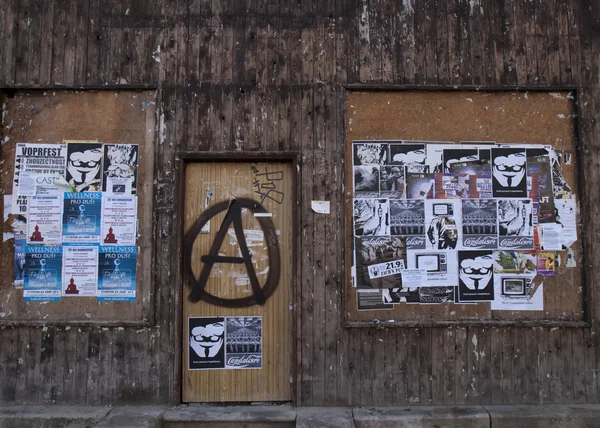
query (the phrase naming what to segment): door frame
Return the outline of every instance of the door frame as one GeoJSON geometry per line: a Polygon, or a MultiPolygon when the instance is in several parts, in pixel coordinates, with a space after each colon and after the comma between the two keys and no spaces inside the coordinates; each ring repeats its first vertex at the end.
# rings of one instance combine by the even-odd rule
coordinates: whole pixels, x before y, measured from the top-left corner
{"type": "Polygon", "coordinates": [[[177,405],[182,404],[182,382],[183,368],[182,363],[183,329],[183,313],[184,285],[182,245],[184,236],[185,180],[186,167],[189,163],[232,162],[281,162],[290,163],[292,167],[292,202],[296,209],[292,209],[292,291],[292,359],[291,363],[294,383],[292,387],[292,402],[296,405],[300,383],[297,363],[300,359],[298,353],[301,348],[298,342],[299,338],[297,334],[300,320],[298,305],[300,301],[298,281],[297,257],[300,253],[298,236],[301,234],[298,210],[301,204],[299,187],[301,182],[300,153],[291,151],[281,152],[262,151],[258,152],[195,152],[177,152],[175,160],[175,187],[177,196],[174,200],[173,220],[176,244],[176,256],[175,285],[170,329],[171,333],[173,350],[171,363],[173,376],[170,404],[177,405]]]}

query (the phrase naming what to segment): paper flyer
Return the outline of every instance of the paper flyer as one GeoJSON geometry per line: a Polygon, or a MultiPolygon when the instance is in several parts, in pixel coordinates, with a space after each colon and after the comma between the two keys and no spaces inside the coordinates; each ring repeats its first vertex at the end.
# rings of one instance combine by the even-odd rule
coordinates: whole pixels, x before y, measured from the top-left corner
{"type": "Polygon", "coordinates": [[[417,167],[411,171],[416,172],[425,172],[426,160],[426,147],[424,143],[406,142],[402,144],[389,144],[390,158],[390,165],[416,166],[417,167]]]}
{"type": "Polygon", "coordinates": [[[407,199],[433,199],[434,193],[434,174],[428,173],[422,173],[406,172],[406,195],[407,199]]]}
{"type": "Polygon", "coordinates": [[[57,195],[51,195],[47,196],[34,196],[29,198],[27,220],[27,244],[48,245],[59,245],[62,241],[62,197],[57,195]]]}
{"type": "Polygon", "coordinates": [[[60,176],[64,177],[65,173],[67,150],[66,144],[43,144],[17,143],[15,151],[16,154],[13,184],[13,195],[21,195],[19,187],[20,175],[23,172],[37,173],[43,176],[54,177],[60,176]]]}
{"type": "Polygon", "coordinates": [[[383,304],[390,304],[407,303],[411,304],[420,303],[419,292],[419,288],[414,288],[405,287],[403,288],[396,288],[386,289],[382,290],[382,296],[381,294],[383,304]]]}
{"type": "Polygon", "coordinates": [[[458,286],[458,251],[442,251],[420,250],[407,250],[407,260],[409,269],[421,269],[426,271],[426,281],[419,285],[422,287],[443,286],[458,286]]]}
{"type": "Polygon", "coordinates": [[[133,195],[137,194],[137,180],[139,156],[139,146],[131,144],[104,144],[103,151],[102,190],[107,193],[114,194],[118,194],[133,195]]]}
{"type": "Polygon", "coordinates": [[[400,271],[406,267],[406,241],[404,237],[371,237],[355,238],[356,276],[357,284],[357,288],[389,288],[402,285],[400,271]]]}
{"type": "Polygon", "coordinates": [[[390,224],[389,199],[354,199],[354,230],[355,236],[390,236],[390,224]]]}
{"type": "Polygon", "coordinates": [[[103,152],[102,143],[95,141],[67,141],[67,155],[66,180],[75,192],[93,192],[102,190],[102,164],[103,152]]]}
{"type": "Polygon", "coordinates": [[[462,234],[461,201],[457,200],[434,199],[432,200],[425,200],[426,249],[433,250],[437,250],[456,249],[460,246],[462,234]]]}
{"type": "Polygon", "coordinates": [[[537,274],[540,276],[556,276],[556,253],[552,252],[541,252],[537,254],[537,274]]]}
{"type": "MultiPolygon", "coordinates": [[[[427,167],[425,171],[426,172],[434,174],[437,173],[444,172],[443,159],[443,151],[454,144],[450,141],[422,141],[425,143],[426,157],[425,165],[427,167]]],[[[419,143],[418,141],[413,143],[419,143]]]]}
{"type": "Polygon", "coordinates": [[[136,299],[136,246],[100,246],[98,254],[98,300],[103,301],[127,301],[136,299]]]}
{"type": "Polygon", "coordinates": [[[562,227],[562,244],[565,249],[569,247],[577,241],[577,233],[576,212],[577,208],[574,196],[572,199],[555,199],[555,206],[557,210],[557,221],[562,227]]]}
{"type": "Polygon", "coordinates": [[[137,196],[114,196],[103,194],[102,201],[101,232],[102,244],[107,245],[118,245],[131,246],[136,244],[137,206],[137,196]]]}
{"type": "Polygon", "coordinates": [[[502,199],[498,201],[498,219],[499,231],[498,248],[503,249],[534,249],[534,233],[533,204],[531,199],[502,199]]]}
{"type": "Polygon", "coordinates": [[[461,201],[462,205],[462,220],[463,242],[463,248],[468,249],[496,249],[498,244],[497,225],[497,201],[494,199],[467,199],[461,201]]]}
{"type": "Polygon", "coordinates": [[[406,199],[405,188],[406,185],[405,180],[405,167],[400,165],[396,165],[392,166],[380,166],[380,196],[392,199],[406,199]]]}
{"type": "Polygon", "coordinates": [[[473,175],[462,174],[444,173],[435,174],[434,195],[436,199],[455,199],[478,198],[479,196],[477,186],[477,177],[473,175]]]}
{"type": "Polygon", "coordinates": [[[526,150],[523,148],[511,147],[513,148],[491,148],[492,160],[492,182],[493,196],[499,198],[527,198],[526,164],[527,164],[526,150]]]}
{"type": "Polygon", "coordinates": [[[494,301],[494,283],[493,258],[492,251],[458,251],[459,275],[458,302],[469,302],[494,301]]]}
{"type": "MultiPolygon", "coordinates": [[[[479,198],[484,199],[493,198],[492,189],[491,166],[489,160],[484,160],[480,159],[479,161],[457,162],[451,163],[449,167],[449,172],[455,174],[461,174],[474,175],[476,178],[476,186],[479,198]]],[[[479,152],[479,157],[481,158],[481,149],[479,152]]]]}
{"type": "Polygon", "coordinates": [[[23,294],[24,300],[28,301],[47,300],[60,300],[61,296],[62,266],[62,246],[36,246],[26,245],[25,250],[24,289],[23,294]]]}
{"type": "Polygon", "coordinates": [[[77,296],[88,297],[97,295],[98,273],[98,246],[63,245],[63,252],[62,281],[62,296],[77,296]]]}
{"type": "Polygon", "coordinates": [[[540,240],[540,244],[541,250],[546,251],[561,251],[563,248],[563,225],[556,223],[545,223],[539,225],[538,229],[540,240]]]}
{"type": "Polygon", "coordinates": [[[63,243],[97,243],[100,241],[101,225],[102,192],[65,192],[64,197],[64,210],[62,220],[63,243]]]}
{"type": "Polygon", "coordinates": [[[262,368],[262,316],[241,316],[239,317],[226,317],[225,322],[226,329],[225,334],[225,368],[232,369],[258,369],[262,368]]]}
{"type": "Polygon", "coordinates": [[[491,303],[491,310],[526,310],[539,311],[543,310],[543,283],[536,287],[533,284],[533,277],[530,275],[518,275],[496,274],[494,278],[495,299],[491,303]]]}

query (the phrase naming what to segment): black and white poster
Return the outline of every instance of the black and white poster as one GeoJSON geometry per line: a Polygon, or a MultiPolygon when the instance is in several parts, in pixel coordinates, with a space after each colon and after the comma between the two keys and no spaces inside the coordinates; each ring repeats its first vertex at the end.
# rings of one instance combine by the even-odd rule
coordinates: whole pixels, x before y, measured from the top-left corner
{"type": "Polygon", "coordinates": [[[353,166],[364,165],[369,165],[373,164],[382,165],[389,164],[388,159],[388,144],[385,143],[362,141],[353,141],[353,166]]]}
{"type": "Polygon", "coordinates": [[[492,158],[492,176],[493,196],[499,198],[522,198],[527,197],[526,163],[526,150],[523,148],[491,148],[492,158]]]}
{"type": "Polygon", "coordinates": [[[258,316],[243,316],[239,317],[226,317],[226,330],[225,345],[226,351],[225,364],[226,368],[237,369],[258,369],[262,368],[262,317],[258,316]]]}
{"type": "Polygon", "coordinates": [[[189,345],[188,356],[188,370],[215,369],[221,369],[225,368],[225,317],[189,317],[188,322],[189,345]]]}
{"type": "MultiPolygon", "coordinates": [[[[406,199],[405,190],[405,166],[393,165],[391,166],[380,166],[380,196],[392,199],[406,199]]],[[[356,185],[355,186],[355,192],[357,192],[356,185]]],[[[356,175],[355,177],[355,184],[356,182],[356,175]]],[[[360,197],[359,195],[354,197],[360,197]]],[[[362,175],[360,178],[363,179],[362,175]]]]}
{"type": "Polygon", "coordinates": [[[426,249],[435,250],[454,250],[458,248],[461,242],[460,235],[462,234],[461,225],[461,205],[459,200],[434,199],[434,200],[425,200],[426,249]]]}
{"type": "Polygon", "coordinates": [[[406,267],[406,237],[394,236],[392,237],[381,237],[355,238],[356,276],[357,288],[361,289],[366,288],[385,288],[398,287],[402,285],[400,273],[395,270],[398,267],[402,269],[406,267]],[[372,267],[383,265],[378,271],[381,275],[373,275],[372,267]],[[385,264],[389,264],[387,270],[385,264]]]}
{"type": "Polygon", "coordinates": [[[497,208],[497,200],[493,199],[466,199],[462,201],[462,215],[463,247],[466,249],[494,249],[498,247],[497,208]]]}
{"type": "Polygon", "coordinates": [[[443,154],[444,150],[453,144],[453,142],[427,142],[426,149],[427,155],[426,164],[430,173],[440,173],[444,172],[443,154]]]}
{"type": "Polygon", "coordinates": [[[498,201],[499,249],[534,249],[534,233],[533,210],[533,204],[531,199],[500,199],[498,201]]]}
{"type": "Polygon", "coordinates": [[[416,235],[421,236],[425,236],[425,205],[423,200],[390,200],[391,228],[391,234],[396,236],[400,235],[407,236],[412,236],[416,235]]]}
{"type": "Polygon", "coordinates": [[[69,142],[67,145],[67,157],[66,180],[73,188],[75,192],[92,191],[102,191],[102,164],[103,152],[102,143],[92,142],[69,142]]]}
{"type": "Polygon", "coordinates": [[[450,148],[444,149],[443,156],[444,168],[444,172],[450,172],[450,168],[453,163],[461,162],[474,161],[479,160],[479,154],[477,148],[466,148],[450,148]]]}
{"type": "Polygon", "coordinates": [[[104,144],[102,190],[107,193],[127,195],[133,195],[137,194],[137,180],[138,168],[139,146],[130,144],[104,144]]]}
{"type": "Polygon", "coordinates": [[[353,167],[354,187],[354,198],[376,198],[380,196],[380,169],[379,165],[372,165],[361,165],[353,167]]]}
{"type": "Polygon", "coordinates": [[[389,199],[354,199],[353,215],[355,236],[386,236],[390,235],[390,224],[389,199]]]}
{"type": "Polygon", "coordinates": [[[406,172],[406,195],[407,199],[432,199],[434,196],[434,174],[406,172]]]}
{"type": "Polygon", "coordinates": [[[434,304],[449,303],[454,302],[455,294],[455,287],[451,286],[435,286],[431,287],[418,287],[419,297],[419,304],[434,304]]]}
{"type": "Polygon", "coordinates": [[[404,287],[405,288],[394,288],[382,290],[383,303],[387,304],[410,303],[419,303],[419,287],[408,288],[404,287]]]}
{"type": "Polygon", "coordinates": [[[357,311],[374,310],[390,310],[394,308],[393,304],[389,303],[384,303],[383,294],[386,290],[378,290],[357,290],[357,311]]]}
{"type": "Polygon", "coordinates": [[[493,260],[492,251],[458,251],[459,274],[458,302],[464,302],[494,301],[493,260]]]}
{"type": "MultiPolygon", "coordinates": [[[[424,144],[407,144],[389,144],[390,152],[390,164],[395,165],[417,165],[424,168],[426,165],[426,149],[424,144]]],[[[429,172],[424,170],[420,172],[429,172]]]]}

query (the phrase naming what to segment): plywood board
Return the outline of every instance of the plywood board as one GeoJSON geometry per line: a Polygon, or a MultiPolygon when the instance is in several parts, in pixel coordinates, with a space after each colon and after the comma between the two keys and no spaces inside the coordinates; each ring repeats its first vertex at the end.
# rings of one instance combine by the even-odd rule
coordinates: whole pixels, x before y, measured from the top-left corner
{"type": "MultiPolygon", "coordinates": [[[[266,297],[264,305],[229,307],[208,303],[205,298],[196,302],[189,300],[192,284],[188,275],[184,283],[183,326],[183,402],[287,401],[292,399],[292,360],[294,345],[292,326],[293,303],[292,290],[293,267],[292,224],[294,200],[292,188],[292,163],[188,163],[185,175],[185,199],[184,228],[187,242],[192,242],[191,252],[185,243],[183,258],[190,261],[194,277],[199,278],[205,264],[201,257],[208,255],[232,201],[247,198],[261,203],[269,217],[256,217],[251,208],[242,208],[241,216],[244,233],[258,281],[263,288],[270,275],[279,274],[278,284],[272,295],[266,297]],[[189,370],[188,317],[207,317],[212,316],[262,316],[262,369],[229,369],[189,370]],[[203,233],[188,232],[203,212],[223,203],[223,210],[210,219],[210,228],[203,233]],[[278,273],[267,241],[276,239],[280,261],[278,273]],[[272,220],[275,230],[273,235],[263,228],[265,219],[272,220]],[[267,171],[271,176],[261,175],[267,171]]],[[[245,265],[237,263],[215,263],[205,284],[205,291],[222,299],[248,299],[254,294],[245,265]]],[[[242,255],[239,240],[235,237],[234,226],[230,225],[223,243],[218,252],[220,256],[237,257],[242,255]]]]}
{"type": "MultiPolygon", "coordinates": [[[[542,144],[571,152],[570,164],[563,164],[563,173],[576,198],[579,190],[574,101],[573,94],[565,92],[548,93],[544,92],[407,92],[357,92],[348,92],[346,103],[347,126],[346,139],[346,217],[351,220],[352,182],[351,144],[353,140],[410,140],[433,141],[493,141],[504,144],[542,144]]],[[[544,277],[544,311],[491,311],[489,303],[420,305],[403,303],[395,305],[393,310],[357,311],[356,290],[352,288],[349,269],[347,269],[346,304],[347,322],[360,321],[387,320],[429,323],[440,321],[483,320],[542,320],[581,321],[583,317],[582,245],[580,239],[573,247],[577,268],[559,268],[556,277],[544,277]]],[[[351,266],[351,251],[347,251],[346,266],[351,266]]],[[[351,228],[347,233],[347,248],[350,249],[351,228]]],[[[568,255],[565,251],[560,253],[564,264],[568,255]]]]}
{"type": "MultiPolygon", "coordinates": [[[[116,322],[123,321],[144,322],[152,317],[152,238],[154,145],[155,123],[155,91],[18,91],[13,97],[5,99],[3,141],[0,151],[1,157],[0,194],[11,195],[16,143],[60,143],[64,140],[96,140],[103,143],[139,144],[138,197],[138,223],[137,290],[135,302],[100,302],[94,297],[78,297],[49,302],[27,302],[23,300],[23,290],[15,288],[12,284],[13,275],[14,239],[2,242],[0,257],[0,299],[2,303],[3,321],[80,321],[84,322],[105,321],[116,322]]],[[[3,232],[10,232],[11,219],[3,224],[3,232]]]]}

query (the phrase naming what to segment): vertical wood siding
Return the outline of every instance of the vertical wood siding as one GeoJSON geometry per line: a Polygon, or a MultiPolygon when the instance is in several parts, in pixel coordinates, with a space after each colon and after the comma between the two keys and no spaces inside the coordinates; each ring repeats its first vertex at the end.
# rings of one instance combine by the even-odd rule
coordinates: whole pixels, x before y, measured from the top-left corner
{"type": "MultiPolygon", "coordinates": [[[[598,403],[598,335],[588,329],[508,328],[417,328],[385,330],[347,329],[342,326],[343,249],[345,224],[343,182],[345,85],[358,83],[426,85],[574,85],[580,88],[580,120],[584,170],[593,172],[582,192],[584,224],[592,231],[600,228],[600,211],[590,208],[599,196],[598,185],[588,185],[598,178],[600,134],[600,8],[589,0],[304,0],[197,0],[155,1],[75,0],[67,1],[5,0],[0,9],[0,86],[11,87],[43,85],[156,85],[159,89],[160,115],[155,167],[156,217],[155,236],[156,326],[149,328],[102,328],[94,327],[0,328],[0,402],[109,404],[114,403],[165,403],[173,400],[175,313],[176,243],[174,239],[178,219],[174,207],[176,166],[175,153],[182,150],[296,150],[302,153],[302,171],[299,248],[298,355],[298,403],[304,405],[373,405],[553,403],[598,403]],[[332,216],[316,216],[309,207],[312,199],[332,200],[332,216]]],[[[600,286],[588,277],[592,321],[599,322],[600,286]]],[[[598,237],[589,232],[585,260],[590,266],[600,266],[600,251],[592,252],[598,237]]]]}

